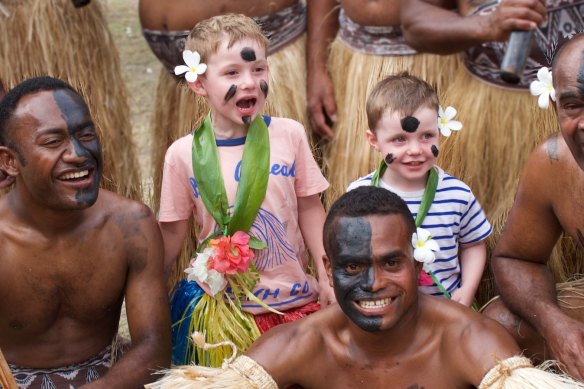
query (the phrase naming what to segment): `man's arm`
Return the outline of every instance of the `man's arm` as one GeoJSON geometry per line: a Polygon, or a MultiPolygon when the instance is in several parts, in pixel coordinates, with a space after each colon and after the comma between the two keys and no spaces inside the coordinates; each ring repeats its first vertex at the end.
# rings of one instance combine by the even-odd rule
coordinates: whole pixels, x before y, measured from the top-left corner
{"type": "Polygon", "coordinates": [[[323,228],[326,215],[318,194],[305,197],[298,197],[298,210],[299,226],[305,243],[314,261],[317,271],[319,286],[319,294],[320,302],[323,307],[332,303],[336,302],[333,289],[330,285],[322,259],[325,254],[323,242],[323,228]]]}
{"type": "Polygon", "coordinates": [[[456,290],[451,299],[469,307],[472,303],[480,282],[485,266],[487,257],[486,248],[484,241],[481,241],[474,244],[466,245],[462,245],[460,250],[461,282],[461,287],[456,290]]]}
{"type": "Polygon", "coordinates": [[[513,30],[532,30],[545,21],[546,17],[545,0],[502,0],[495,11],[487,15],[480,15],[464,16],[470,9],[468,0],[458,0],[458,12],[448,10],[450,0],[432,0],[433,5],[426,0],[401,0],[401,19],[403,32],[407,43],[418,51],[445,54],[455,53],[488,41],[506,41],[513,30]]]}
{"type": "MultiPolygon", "coordinates": [[[[565,161],[550,159],[546,150],[551,141],[549,140],[535,150],[527,164],[519,186],[517,196],[506,225],[495,250],[492,265],[496,283],[504,302],[512,311],[532,325],[545,340],[554,357],[565,364],[570,374],[584,379],[584,326],[562,312],[558,306],[554,279],[546,264],[554,245],[561,234],[562,228],[554,212],[552,200],[563,189],[553,179],[562,176],[561,166],[565,165],[565,161]]],[[[572,156],[564,154],[564,159],[572,156]]],[[[558,135],[557,141],[562,141],[558,135]]]]}
{"type": "Polygon", "coordinates": [[[338,30],[338,12],[335,0],[308,0],[307,7],[307,82],[307,93],[309,117],[313,132],[322,137],[334,138],[331,122],[335,122],[337,109],[335,101],[333,84],[327,69],[328,49],[330,44],[334,39],[338,30]]]}
{"type": "Polygon", "coordinates": [[[129,221],[124,232],[128,235],[126,249],[128,253],[128,271],[125,294],[127,315],[132,344],[131,348],[119,361],[115,363],[103,378],[87,386],[87,388],[137,388],[155,380],[154,372],[169,367],[171,350],[169,308],[162,262],[163,250],[162,241],[155,218],[149,209],[143,205],[133,205],[140,208],[134,211],[135,218],[129,221]]]}
{"type": "Polygon", "coordinates": [[[183,244],[188,230],[188,220],[180,220],[173,222],[159,222],[159,226],[162,236],[164,248],[164,272],[167,278],[169,277],[172,267],[180,253],[183,244]]]}
{"type": "Polygon", "coordinates": [[[520,355],[521,351],[509,333],[495,321],[472,312],[472,317],[463,328],[455,331],[448,331],[448,336],[451,340],[442,340],[448,349],[449,361],[442,361],[450,369],[455,368],[453,375],[465,377],[469,384],[474,387],[478,387],[485,374],[499,362],[513,356],[520,355]],[[449,347],[454,343],[459,345],[455,348],[449,347]]]}

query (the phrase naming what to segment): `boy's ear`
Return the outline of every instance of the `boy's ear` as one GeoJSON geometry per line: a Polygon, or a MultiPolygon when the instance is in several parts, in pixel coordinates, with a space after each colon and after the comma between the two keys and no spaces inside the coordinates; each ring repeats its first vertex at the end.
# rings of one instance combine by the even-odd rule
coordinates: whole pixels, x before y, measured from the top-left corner
{"type": "Polygon", "coordinates": [[[322,256],[323,262],[326,272],[329,282],[329,284],[332,288],[333,286],[332,267],[331,261],[330,260],[326,254],[322,256]]]}
{"type": "Polygon", "coordinates": [[[0,146],[0,170],[8,176],[16,177],[19,173],[17,166],[17,160],[18,156],[17,156],[15,151],[9,148],[4,146],[0,146]]]}
{"type": "Polygon", "coordinates": [[[202,82],[201,77],[197,77],[196,81],[194,82],[187,82],[188,85],[190,89],[194,91],[197,95],[202,96],[207,96],[207,93],[204,85],[202,82]]]}
{"type": "Polygon", "coordinates": [[[369,128],[366,132],[366,134],[367,140],[372,147],[376,150],[379,151],[378,144],[378,140],[375,134],[369,128]]]}

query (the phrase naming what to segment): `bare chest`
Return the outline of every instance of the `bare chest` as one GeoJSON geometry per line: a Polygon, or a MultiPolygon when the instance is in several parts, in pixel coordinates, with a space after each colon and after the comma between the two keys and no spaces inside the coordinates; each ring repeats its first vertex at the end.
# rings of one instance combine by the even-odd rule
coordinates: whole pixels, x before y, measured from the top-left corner
{"type": "Polygon", "coordinates": [[[39,332],[51,326],[57,321],[65,318],[77,321],[94,321],[110,315],[120,302],[123,296],[127,267],[122,245],[114,239],[107,239],[97,234],[79,240],[71,239],[52,242],[41,241],[32,241],[10,235],[6,236],[0,250],[0,328],[7,327],[13,330],[24,330],[28,332],[39,332]]]}
{"type": "Polygon", "coordinates": [[[347,17],[356,23],[362,26],[391,26],[396,27],[400,26],[400,11],[399,0],[341,0],[340,3],[347,17]]]}

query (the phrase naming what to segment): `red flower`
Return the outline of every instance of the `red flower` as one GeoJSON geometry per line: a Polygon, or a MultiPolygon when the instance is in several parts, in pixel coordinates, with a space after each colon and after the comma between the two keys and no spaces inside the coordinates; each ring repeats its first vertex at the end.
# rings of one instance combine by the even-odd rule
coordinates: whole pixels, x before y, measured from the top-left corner
{"type": "Polygon", "coordinates": [[[211,239],[209,245],[215,250],[216,255],[208,261],[208,268],[213,269],[221,273],[234,274],[237,272],[244,273],[248,269],[250,261],[254,258],[254,252],[249,246],[250,235],[238,230],[233,236],[222,236],[218,239],[211,239]]]}
{"type": "Polygon", "coordinates": [[[434,282],[432,278],[426,271],[422,270],[421,271],[419,275],[418,282],[419,287],[420,286],[430,286],[434,285],[434,282]]]}

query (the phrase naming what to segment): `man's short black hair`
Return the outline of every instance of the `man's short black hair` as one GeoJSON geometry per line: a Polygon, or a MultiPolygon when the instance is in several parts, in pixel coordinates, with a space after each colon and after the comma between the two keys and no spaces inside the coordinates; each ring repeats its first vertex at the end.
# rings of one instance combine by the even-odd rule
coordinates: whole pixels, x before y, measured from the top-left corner
{"type": "MultiPolygon", "coordinates": [[[[558,49],[554,54],[551,66],[552,66],[552,72],[554,72],[558,67],[558,61],[564,51],[570,47],[578,41],[584,39],[584,32],[579,32],[573,36],[558,49]]],[[[555,79],[553,79],[554,88],[556,86],[555,81],[555,79]]]]}
{"type": "Polygon", "coordinates": [[[16,86],[7,93],[4,98],[0,100],[0,145],[7,145],[6,130],[10,120],[12,117],[20,100],[27,95],[42,91],[48,91],[66,89],[70,90],[77,94],[79,93],[65,82],[59,79],[47,76],[42,76],[25,80],[16,86]]]}
{"type": "Polygon", "coordinates": [[[333,222],[340,217],[361,217],[373,215],[388,215],[397,214],[402,216],[412,235],[416,230],[415,221],[409,209],[403,199],[394,193],[386,189],[372,186],[362,186],[343,194],[332,206],[329,211],[325,221],[323,234],[325,247],[328,247],[334,233],[333,222]]]}

